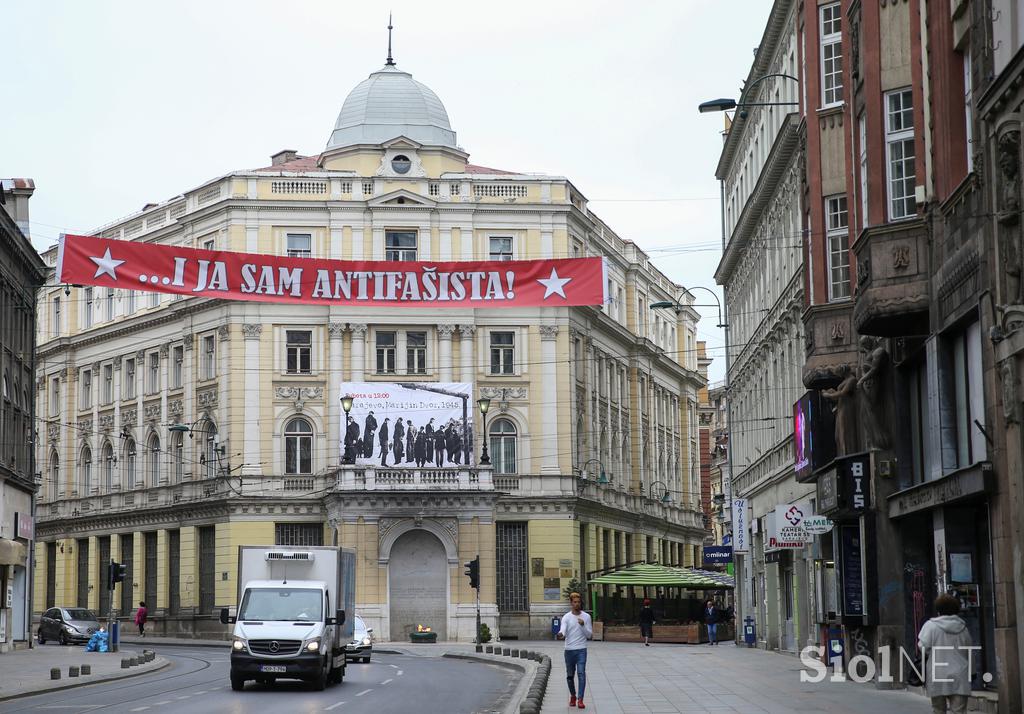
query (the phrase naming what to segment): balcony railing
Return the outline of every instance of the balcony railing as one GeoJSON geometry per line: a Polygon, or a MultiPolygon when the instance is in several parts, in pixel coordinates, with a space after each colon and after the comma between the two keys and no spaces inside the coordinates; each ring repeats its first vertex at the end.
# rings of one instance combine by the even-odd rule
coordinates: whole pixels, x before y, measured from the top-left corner
{"type": "Polygon", "coordinates": [[[392,469],[342,466],[337,473],[336,489],[341,491],[422,490],[488,491],[494,490],[490,469],[392,469]]]}

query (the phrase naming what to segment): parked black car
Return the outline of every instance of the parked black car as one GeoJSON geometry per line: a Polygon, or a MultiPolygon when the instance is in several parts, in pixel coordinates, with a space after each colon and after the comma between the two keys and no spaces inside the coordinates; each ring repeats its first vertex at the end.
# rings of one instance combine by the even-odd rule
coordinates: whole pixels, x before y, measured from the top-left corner
{"type": "Polygon", "coordinates": [[[346,659],[352,661],[360,661],[367,664],[370,661],[372,653],[372,628],[367,628],[364,622],[360,616],[356,615],[354,618],[354,628],[353,639],[346,647],[346,659]]]}
{"type": "Polygon", "coordinates": [[[96,631],[100,630],[100,624],[96,615],[92,610],[81,608],[50,608],[44,612],[40,619],[37,637],[39,644],[44,644],[49,640],[56,640],[59,644],[64,645],[76,642],[87,642],[96,631]]]}

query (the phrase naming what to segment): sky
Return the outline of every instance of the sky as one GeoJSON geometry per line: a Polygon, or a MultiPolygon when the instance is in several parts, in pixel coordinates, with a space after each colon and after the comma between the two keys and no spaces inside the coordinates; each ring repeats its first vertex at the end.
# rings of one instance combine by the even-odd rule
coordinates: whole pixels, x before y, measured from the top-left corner
{"type": "MultiPolygon", "coordinates": [[[[287,147],[307,156],[322,151],[348,91],[384,64],[387,50],[387,12],[394,12],[393,53],[398,66],[434,90],[445,105],[459,141],[474,163],[501,169],[566,176],[590,200],[590,208],[622,237],[636,242],[669,278],[682,285],[718,289],[712,276],[721,254],[719,187],[714,172],[722,144],[723,114],[699,114],[695,107],[705,99],[737,96],[770,12],[770,0],[679,0],[628,4],[609,2],[422,3],[394,0],[390,3],[221,1],[134,2],[38,0],[3,4],[0,20],[5,26],[4,108],[0,112],[0,177],[33,177],[37,188],[29,206],[33,243],[43,251],[63,232],[86,233],[155,202],[163,201],[227,172],[268,165],[270,154],[287,147]]],[[[724,378],[723,335],[709,294],[694,292],[702,316],[698,338],[708,341],[712,382],[724,378]]]]}

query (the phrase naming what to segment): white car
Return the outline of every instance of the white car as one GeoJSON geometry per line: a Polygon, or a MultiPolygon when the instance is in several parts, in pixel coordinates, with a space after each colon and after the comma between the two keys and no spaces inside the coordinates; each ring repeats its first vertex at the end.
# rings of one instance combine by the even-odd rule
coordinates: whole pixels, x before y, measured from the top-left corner
{"type": "Polygon", "coordinates": [[[360,616],[356,615],[354,618],[354,632],[352,641],[346,647],[346,658],[351,661],[360,661],[364,663],[369,663],[372,652],[372,628],[367,628],[364,622],[360,616]]]}

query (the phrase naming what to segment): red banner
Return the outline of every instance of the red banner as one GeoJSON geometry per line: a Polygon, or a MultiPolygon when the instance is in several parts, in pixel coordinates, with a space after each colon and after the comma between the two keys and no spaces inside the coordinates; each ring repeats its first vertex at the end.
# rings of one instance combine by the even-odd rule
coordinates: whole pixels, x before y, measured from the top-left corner
{"type": "Polygon", "coordinates": [[[60,243],[56,276],[60,283],[152,291],[226,299],[305,304],[342,304],[360,306],[401,305],[411,307],[471,307],[576,306],[604,304],[604,261],[600,258],[504,261],[416,262],[380,261],[348,261],[215,251],[65,234],[60,243]]]}

